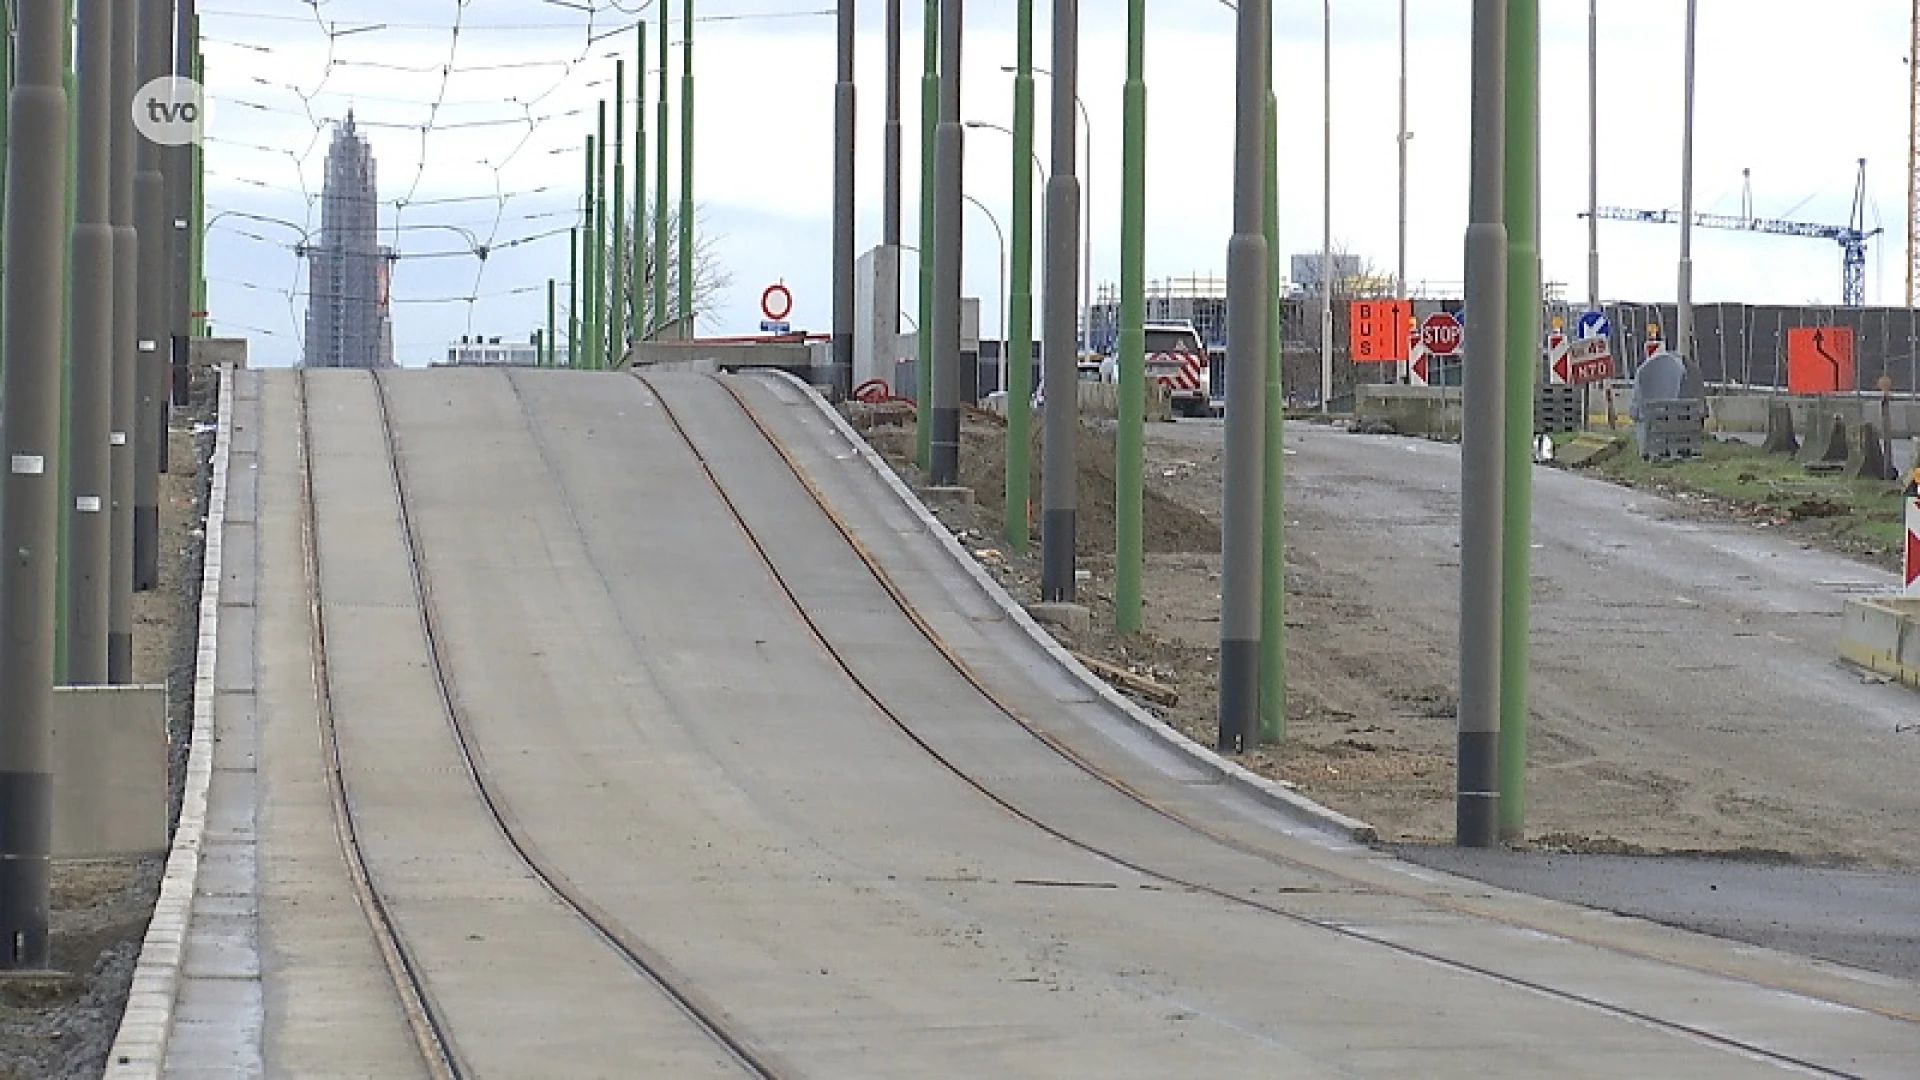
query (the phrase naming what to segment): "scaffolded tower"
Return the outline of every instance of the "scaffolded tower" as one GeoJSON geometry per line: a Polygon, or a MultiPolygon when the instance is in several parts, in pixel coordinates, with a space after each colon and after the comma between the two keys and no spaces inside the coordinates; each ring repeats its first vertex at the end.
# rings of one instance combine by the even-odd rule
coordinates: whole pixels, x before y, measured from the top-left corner
{"type": "Polygon", "coordinates": [[[377,195],[375,167],[368,141],[357,132],[352,112],[337,127],[327,155],[319,242],[302,250],[309,260],[310,302],[305,341],[304,366],[366,368],[392,366],[390,330],[387,325],[386,264],[390,257],[377,243],[377,195]]]}

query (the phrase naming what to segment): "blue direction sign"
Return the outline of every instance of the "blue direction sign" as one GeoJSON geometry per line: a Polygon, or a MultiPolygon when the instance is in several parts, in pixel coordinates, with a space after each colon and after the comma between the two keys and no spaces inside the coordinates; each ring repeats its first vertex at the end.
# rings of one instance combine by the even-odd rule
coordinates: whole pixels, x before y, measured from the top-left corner
{"type": "Polygon", "coordinates": [[[1589,310],[1582,313],[1576,322],[1575,337],[1582,340],[1610,338],[1611,330],[1609,321],[1603,311],[1589,310]]]}
{"type": "Polygon", "coordinates": [[[761,332],[773,334],[785,334],[790,332],[790,324],[784,320],[773,320],[769,319],[761,321],[760,326],[761,332]]]}

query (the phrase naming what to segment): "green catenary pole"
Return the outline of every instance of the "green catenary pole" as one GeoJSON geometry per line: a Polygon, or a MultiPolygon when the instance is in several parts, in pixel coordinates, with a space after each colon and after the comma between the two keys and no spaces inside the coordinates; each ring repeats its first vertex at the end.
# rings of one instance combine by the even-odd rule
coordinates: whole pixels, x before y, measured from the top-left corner
{"type": "Polygon", "coordinates": [[[1141,626],[1143,558],[1144,366],[1144,272],[1146,89],[1144,81],[1145,0],[1127,0],[1127,71],[1123,94],[1120,299],[1117,363],[1118,426],[1116,436],[1116,569],[1114,603],[1115,629],[1121,633],[1135,633],[1141,626]]]}
{"type": "Polygon", "coordinates": [[[631,268],[628,319],[632,337],[636,342],[645,338],[647,329],[645,302],[648,285],[646,279],[647,215],[645,211],[647,179],[646,90],[646,23],[642,21],[636,25],[637,49],[636,73],[635,150],[631,244],[628,256],[631,268]]]}
{"type": "Polygon", "coordinates": [[[574,225],[566,234],[566,367],[580,367],[580,227],[574,225]]]}
{"type": "Polygon", "coordinates": [[[681,156],[680,219],[678,225],[679,263],[678,305],[682,336],[690,340],[694,335],[694,219],[693,178],[694,138],[693,0],[684,0],[683,10],[681,156]]]}
{"type": "Polygon", "coordinates": [[[934,148],[939,96],[938,55],[939,0],[926,0],[923,11],[923,39],[924,61],[921,89],[921,166],[918,270],[919,286],[917,321],[916,389],[916,463],[924,473],[931,465],[933,362],[932,335],[934,281],[931,255],[934,239],[934,148]]]}
{"type": "MultiPolygon", "coordinates": [[[[206,336],[208,332],[207,319],[207,286],[205,278],[204,241],[205,218],[204,173],[204,149],[197,143],[191,146],[192,161],[193,213],[190,233],[192,268],[190,272],[195,285],[193,331],[194,336],[206,336]]],[[[192,23],[195,43],[193,76],[197,84],[205,87],[204,58],[199,48],[199,21],[197,13],[192,23]]]]}
{"type": "Polygon", "coordinates": [[[616,58],[614,106],[610,270],[608,321],[609,366],[617,364],[623,354],[626,339],[627,285],[626,261],[627,243],[627,224],[625,200],[625,58],[616,58]]]}
{"type": "Polygon", "coordinates": [[[595,209],[595,137],[589,134],[587,141],[585,186],[585,216],[581,239],[581,300],[582,304],[580,362],[580,367],[592,369],[595,359],[593,344],[595,337],[595,256],[597,221],[595,209]]]}
{"type": "Polygon", "coordinates": [[[1012,173],[1011,273],[1008,359],[1007,439],[1004,520],[1005,540],[1016,551],[1027,551],[1031,539],[1030,486],[1033,307],[1032,283],[1033,183],[1034,39],[1033,0],[1018,0],[1017,57],[1014,90],[1012,173]]]}
{"type": "MultiPolygon", "coordinates": [[[[71,470],[71,445],[73,377],[72,313],[74,288],[63,290],[62,335],[60,370],[61,381],[59,483],[57,526],[57,570],[55,578],[55,681],[62,686],[68,683],[69,617],[70,509],[74,504],[71,470]]],[[[79,129],[79,108],[68,109],[66,185],[62,232],[65,266],[73,267],[73,236],[77,207],[77,164],[79,129]]],[[[63,23],[70,31],[63,36],[65,48],[63,85],[69,103],[78,103],[74,53],[74,0],[65,0],[63,23]]]]}
{"type": "Polygon", "coordinates": [[[593,368],[597,370],[606,368],[606,346],[608,295],[607,245],[608,241],[607,155],[608,141],[606,137],[607,109],[603,98],[598,107],[598,132],[594,165],[594,235],[592,260],[593,270],[593,368]]]}
{"type": "Polygon", "coordinates": [[[669,5],[663,1],[660,5],[658,95],[656,122],[657,156],[654,208],[654,247],[652,264],[653,286],[653,313],[647,329],[654,333],[667,324],[669,247],[668,240],[669,164],[669,68],[670,64],[669,5]]]}
{"type": "Polygon", "coordinates": [[[543,345],[541,362],[543,367],[555,367],[556,337],[556,281],[550,277],[547,281],[547,316],[546,333],[543,345]]]}
{"type": "Polygon", "coordinates": [[[1507,0],[1507,79],[1505,87],[1506,156],[1504,170],[1504,214],[1508,236],[1508,289],[1504,462],[1502,511],[1501,656],[1499,751],[1499,831],[1502,841],[1517,842],[1525,838],[1525,763],[1528,693],[1533,412],[1542,335],[1538,219],[1539,0],[1507,0]]]}
{"type": "Polygon", "coordinates": [[[1268,313],[1263,456],[1263,524],[1259,741],[1274,744],[1286,738],[1286,683],[1284,603],[1284,407],[1280,327],[1278,207],[1277,99],[1273,92],[1272,10],[1270,6],[1264,74],[1268,90],[1265,111],[1264,223],[1268,246],[1268,313]]]}

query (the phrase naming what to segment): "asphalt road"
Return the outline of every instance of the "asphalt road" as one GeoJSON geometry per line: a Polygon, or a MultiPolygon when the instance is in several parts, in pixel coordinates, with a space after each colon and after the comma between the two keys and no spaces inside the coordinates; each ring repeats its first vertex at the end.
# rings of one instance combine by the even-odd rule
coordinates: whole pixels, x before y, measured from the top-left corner
{"type": "MultiPolygon", "coordinates": [[[[1744,860],[1401,849],[1406,858],[1508,887],[1912,978],[1920,969],[1920,762],[1920,695],[1861,675],[1835,660],[1834,643],[1845,596],[1893,587],[1893,574],[1747,526],[1706,522],[1658,496],[1552,468],[1535,467],[1531,691],[1537,742],[1578,763],[1596,756],[1615,766],[1621,786],[1654,785],[1670,807],[1665,833],[1674,849],[1750,848],[1744,860]],[[1769,864],[1772,846],[1818,851],[1884,872],[1769,864]]],[[[1456,664],[1459,456],[1454,445],[1298,423],[1288,428],[1287,491],[1292,544],[1355,580],[1392,581],[1366,594],[1420,650],[1456,664]]],[[[1211,450],[1220,445],[1221,423],[1183,421],[1152,428],[1156,441],[1211,450]]],[[[1557,764],[1533,766],[1528,783],[1534,802],[1559,798],[1557,764]]]]}

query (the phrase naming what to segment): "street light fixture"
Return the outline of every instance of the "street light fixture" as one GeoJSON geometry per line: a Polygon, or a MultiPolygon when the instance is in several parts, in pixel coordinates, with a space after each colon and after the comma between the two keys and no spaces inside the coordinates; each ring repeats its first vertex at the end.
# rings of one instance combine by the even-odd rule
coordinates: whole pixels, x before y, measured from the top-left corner
{"type": "MultiPolygon", "coordinates": [[[[1010,128],[997,123],[986,121],[969,120],[964,122],[964,126],[971,129],[985,129],[998,131],[1011,137],[1013,133],[1010,128]]],[[[1034,167],[1040,177],[1042,184],[1046,182],[1048,174],[1043,163],[1036,150],[1030,150],[1030,156],[1034,167]]]]}
{"type": "MultiPolygon", "coordinates": [[[[1093,342],[1091,320],[1091,171],[1091,126],[1088,112],[1083,101],[1076,91],[1073,99],[1082,119],[1083,144],[1082,166],[1079,171],[1082,188],[1082,218],[1083,268],[1081,278],[1082,304],[1082,351],[1091,350],[1093,342]]],[[[1031,69],[1036,74],[1053,77],[1050,70],[1036,66],[1031,69]]],[[[1011,65],[1001,65],[1000,71],[1011,74],[1016,73],[1018,69],[1011,65]]]]}
{"type": "Polygon", "coordinates": [[[1006,328],[1008,304],[1006,242],[1005,235],[996,217],[982,201],[968,193],[963,193],[963,198],[974,205],[987,217],[995,232],[999,254],[998,264],[999,280],[996,305],[998,312],[997,322],[998,362],[999,375],[998,388],[1004,392],[1007,387],[1007,347],[1006,328]]]}

